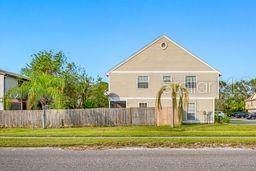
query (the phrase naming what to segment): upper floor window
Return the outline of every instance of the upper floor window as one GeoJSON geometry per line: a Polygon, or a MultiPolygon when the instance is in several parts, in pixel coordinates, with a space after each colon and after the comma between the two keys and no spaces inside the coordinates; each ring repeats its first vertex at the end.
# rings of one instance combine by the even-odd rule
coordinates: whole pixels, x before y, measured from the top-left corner
{"type": "Polygon", "coordinates": [[[196,88],[196,76],[186,76],[185,80],[185,84],[186,88],[196,88]]]}
{"type": "Polygon", "coordinates": [[[167,75],[164,75],[163,78],[163,83],[171,83],[171,76],[167,75]]]}
{"type": "Polygon", "coordinates": [[[138,76],[138,88],[148,88],[149,83],[149,79],[148,76],[138,76]]]}

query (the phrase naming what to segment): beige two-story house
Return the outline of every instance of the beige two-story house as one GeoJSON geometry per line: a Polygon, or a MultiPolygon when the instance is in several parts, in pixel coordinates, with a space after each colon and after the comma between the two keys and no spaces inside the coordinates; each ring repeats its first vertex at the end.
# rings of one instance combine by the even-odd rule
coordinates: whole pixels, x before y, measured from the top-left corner
{"type": "Polygon", "coordinates": [[[247,99],[245,103],[246,105],[246,109],[247,111],[252,113],[256,112],[256,93],[254,94],[249,98],[247,99]]]}
{"type": "MultiPolygon", "coordinates": [[[[194,55],[183,47],[172,40],[168,36],[163,35],[152,42],[109,71],[107,75],[109,78],[109,105],[114,108],[117,107],[155,107],[156,97],[158,90],[164,85],[174,83],[179,83],[184,85],[190,91],[189,102],[184,119],[184,122],[193,123],[200,123],[209,122],[209,114],[210,116],[210,122],[214,122],[215,101],[219,96],[219,82],[220,72],[208,64],[198,57],[194,55]]],[[[163,106],[171,106],[171,100],[170,93],[166,92],[162,99],[163,106]]]]}

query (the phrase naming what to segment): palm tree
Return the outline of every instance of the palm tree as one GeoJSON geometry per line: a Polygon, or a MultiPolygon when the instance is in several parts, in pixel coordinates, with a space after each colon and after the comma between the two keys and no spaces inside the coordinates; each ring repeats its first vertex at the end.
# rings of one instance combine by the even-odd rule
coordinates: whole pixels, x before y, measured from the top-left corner
{"type": "Polygon", "coordinates": [[[162,86],[160,89],[157,94],[156,101],[156,106],[158,110],[161,110],[162,108],[161,100],[163,93],[167,91],[170,92],[171,92],[172,105],[173,119],[173,127],[174,125],[174,117],[177,111],[178,115],[178,120],[180,125],[182,124],[184,109],[187,105],[189,100],[189,93],[187,89],[181,85],[176,83],[171,83],[173,84],[162,86]]]}
{"type": "Polygon", "coordinates": [[[5,103],[8,108],[8,105],[11,99],[22,99],[27,98],[27,108],[29,109],[36,108],[39,102],[41,106],[43,109],[46,105],[50,105],[53,108],[63,108],[63,95],[64,83],[63,79],[46,74],[40,74],[35,74],[30,76],[30,80],[26,82],[23,82],[21,85],[9,90],[5,98],[5,103]]]}

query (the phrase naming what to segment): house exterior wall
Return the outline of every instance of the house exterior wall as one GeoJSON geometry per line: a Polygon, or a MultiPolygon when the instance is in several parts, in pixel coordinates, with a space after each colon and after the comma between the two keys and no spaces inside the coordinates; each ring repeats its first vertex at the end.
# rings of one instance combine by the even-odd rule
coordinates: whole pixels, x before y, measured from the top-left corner
{"type": "MultiPolygon", "coordinates": [[[[195,114],[196,119],[192,121],[188,120],[187,117],[186,113],[184,113],[183,118],[183,122],[186,123],[214,123],[215,99],[198,99],[194,98],[189,100],[189,103],[195,103],[196,107],[196,116],[195,114]]],[[[139,103],[147,103],[148,105],[148,107],[155,107],[155,99],[147,99],[141,98],[143,99],[127,99],[126,102],[127,106],[130,107],[138,107],[139,103]]],[[[170,98],[168,99],[163,99],[162,101],[162,105],[165,106],[171,107],[172,105],[171,99],[170,98]]]]}
{"type": "Polygon", "coordinates": [[[256,112],[256,99],[252,99],[254,100],[250,100],[246,101],[246,110],[249,110],[247,111],[251,113],[256,112]]]}
{"type": "Polygon", "coordinates": [[[256,112],[256,93],[254,94],[249,98],[245,101],[245,105],[247,105],[245,107],[247,111],[252,113],[255,112],[256,112]]]}
{"type": "MultiPolygon", "coordinates": [[[[162,80],[163,74],[138,74],[135,73],[131,74],[110,74],[110,83],[109,85],[110,91],[115,93],[114,97],[110,97],[111,101],[126,101],[126,107],[139,107],[139,103],[147,103],[147,107],[156,107],[156,95],[159,90],[164,84],[162,80]],[[141,89],[137,88],[137,77],[140,75],[145,75],[149,76],[149,88],[145,89],[141,89]]],[[[190,121],[186,120],[186,116],[183,117],[185,123],[213,123],[213,120],[215,108],[215,99],[219,97],[218,84],[218,76],[215,74],[210,74],[207,73],[203,74],[192,74],[196,76],[197,80],[197,88],[193,90],[192,88],[189,97],[190,100],[189,103],[196,103],[196,121],[190,121]],[[202,82],[202,88],[198,83],[202,82]],[[211,116],[204,115],[211,113],[211,116]]],[[[173,73],[168,75],[172,77],[172,82],[184,83],[185,76],[190,76],[191,74],[179,74],[173,73]]],[[[171,106],[170,93],[165,93],[162,97],[162,106],[171,106]]]]}
{"type": "Polygon", "coordinates": [[[2,75],[0,75],[0,110],[4,110],[4,97],[8,91],[9,90],[17,86],[18,86],[18,80],[16,78],[2,75]]]}
{"type": "Polygon", "coordinates": [[[6,94],[10,89],[11,89],[18,86],[18,80],[16,78],[10,77],[5,77],[5,90],[4,90],[6,94]]]}
{"type": "Polygon", "coordinates": [[[217,73],[111,73],[109,76],[110,79],[109,84],[109,88],[110,92],[112,92],[116,94],[113,99],[114,100],[120,98],[145,97],[155,98],[159,90],[164,84],[163,80],[163,76],[167,75],[170,76],[173,83],[179,83],[185,85],[185,76],[196,76],[197,82],[197,89],[191,89],[190,97],[211,98],[218,98],[219,94],[219,90],[218,83],[219,81],[217,73]],[[137,82],[138,76],[148,76],[149,80],[149,87],[144,89],[137,87],[137,82]]]}
{"type": "MultiPolygon", "coordinates": [[[[108,73],[109,81],[109,94],[110,92],[109,101],[126,101],[126,107],[139,107],[139,103],[147,103],[147,107],[155,107],[156,95],[160,88],[165,84],[163,81],[163,76],[171,76],[171,83],[179,83],[185,86],[185,80],[186,76],[196,76],[196,89],[189,89],[190,93],[189,96],[190,102],[196,104],[196,119],[193,121],[188,121],[184,115],[184,122],[195,123],[214,122],[215,99],[219,98],[219,77],[220,73],[203,61],[169,39],[167,37],[163,36],[152,43],[113,69],[108,73]],[[138,88],[138,76],[148,76],[149,79],[148,88],[138,88]],[[161,48],[161,43],[167,43],[167,48],[161,48]],[[211,114],[209,119],[205,114],[211,114]]],[[[163,106],[170,106],[171,104],[170,93],[165,93],[162,98],[163,106]]]]}
{"type": "Polygon", "coordinates": [[[0,73],[0,110],[3,110],[4,109],[4,105],[3,101],[4,97],[4,75],[1,75],[0,73]]]}

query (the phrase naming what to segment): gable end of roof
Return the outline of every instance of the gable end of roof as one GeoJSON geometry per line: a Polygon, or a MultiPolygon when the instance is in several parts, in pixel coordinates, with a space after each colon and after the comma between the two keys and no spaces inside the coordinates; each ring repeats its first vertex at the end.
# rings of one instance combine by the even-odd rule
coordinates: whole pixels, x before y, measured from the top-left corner
{"type": "Polygon", "coordinates": [[[121,66],[123,65],[136,56],[148,48],[156,42],[162,38],[165,38],[178,47],[181,48],[181,49],[189,54],[197,60],[204,64],[213,70],[213,72],[217,72],[219,75],[220,76],[222,75],[221,72],[220,72],[216,69],[200,58],[193,54],[182,46],[174,41],[172,39],[165,35],[163,35],[154,40],[150,43],[145,46],[136,52],[126,59],[122,61],[122,62],[115,66],[107,72],[107,76],[112,72],[117,69],[121,66]]]}

